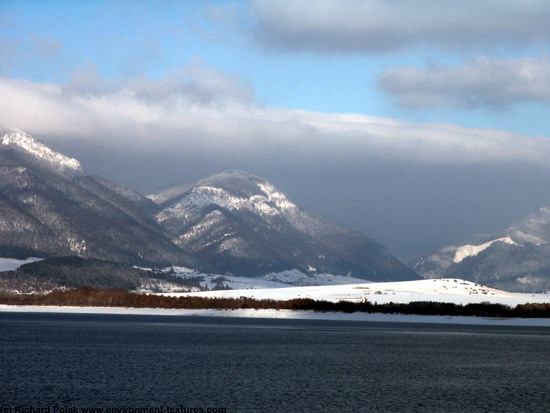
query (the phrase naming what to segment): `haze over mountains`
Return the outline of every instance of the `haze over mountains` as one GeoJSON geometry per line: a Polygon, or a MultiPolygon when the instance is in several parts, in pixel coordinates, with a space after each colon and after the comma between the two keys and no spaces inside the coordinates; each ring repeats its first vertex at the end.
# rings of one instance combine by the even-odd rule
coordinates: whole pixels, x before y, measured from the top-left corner
{"type": "Polygon", "coordinates": [[[161,192],[148,198],[103,178],[89,176],[83,171],[78,161],[55,152],[28,134],[14,130],[1,133],[0,158],[0,256],[20,258],[31,256],[48,257],[71,255],[139,265],[164,266],[176,264],[224,274],[259,276],[267,273],[293,269],[312,274],[321,273],[347,274],[374,281],[403,280],[419,278],[416,274],[392,256],[387,249],[369,238],[341,226],[312,212],[301,209],[267,181],[240,171],[232,171],[202,180],[196,184],[161,192]]]}

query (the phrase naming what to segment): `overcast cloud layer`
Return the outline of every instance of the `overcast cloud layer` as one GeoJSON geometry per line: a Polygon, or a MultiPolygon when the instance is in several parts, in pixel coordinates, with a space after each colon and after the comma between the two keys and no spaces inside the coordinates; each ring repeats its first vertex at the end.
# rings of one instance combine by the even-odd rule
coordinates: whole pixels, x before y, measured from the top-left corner
{"type": "Polygon", "coordinates": [[[473,48],[477,49],[498,45],[524,46],[541,41],[548,42],[550,38],[550,2],[543,0],[511,1],[507,0],[417,1],[396,0],[392,1],[375,0],[371,1],[353,0],[320,0],[316,1],[302,0],[291,1],[281,0],[257,0],[252,2],[254,14],[258,20],[256,32],[257,38],[265,47],[280,50],[317,51],[331,53],[384,53],[419,45],[435,45],[458,49],[473,48]]]}
{"type": "Polygon", "coordinates": [[[468,108],[487,106],[496,109],[504,109],[515,103],[528,102],[550,103],[550,63],[547,55],[535,58],[500,59],[481,57],[458,67],[431,66],[424,68],[407,67],[395,68],[388,70],[380,76],[379,82],[381,87],[395,96],[401,105],[414,108],[445,106],[449,107],[468,108]]]}
{"type": "Polygon", "coordinates": [[[231,153],[245,150],[250,154],[284,149],[290,152],[309,156],[368,159],[379,158],[437,164],[458,164],[516,162],[546,166],[550,155],[550,140],[544,137],[537,138],[496,130],[484,130],[441,124],[421,124],[357,114],[334,114],[277,108],[263,107],[254,102],[252,90],[244,85],[238,76],[228,76],[219,71],[204,66],[204,62],[195,61],[167,80],[155,81],[144,78],[131,78],[117,84],[103,81],[93,72],[80,74],[66,85],[32,83],[31,81],[0,78],[0,95],[7,105],[0,113],[0,124],[7,126],[23,125],[30,132],[36,134],[95,141],[102,144],[116,136],[116,141],[108,144],[138,148],[143,151],[173,151],[177,145],[179,151],[195,151],[199,149],[220,148],[231,153]]]}

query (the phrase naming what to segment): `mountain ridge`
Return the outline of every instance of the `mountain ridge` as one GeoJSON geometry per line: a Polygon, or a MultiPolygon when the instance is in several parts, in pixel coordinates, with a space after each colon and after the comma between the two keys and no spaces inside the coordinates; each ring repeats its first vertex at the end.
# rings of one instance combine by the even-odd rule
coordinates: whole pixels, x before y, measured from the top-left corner
{"type": "Polygon", "coordinates": [[[3,135],[0,149],[0,253],[15,258],[30,256],[48,257],[70,255],[133,263],[157,263],[184,262],[187,255],[183,250],[173,246],[170,240],[163,234],[164,230],[140,208],[133,203],[84,173],[78,162],[53,151],[29,135],[19,132],[12,132],[3,135]],[[134,244],[137,237],[142,239],[141,244],[134,244]]]}
{"type": "Polygon", "coordinates": [[[314,212],[301,208],[267,180],[240,170],[230,170],[203,179],[195,183],[176,186],[146,197],[128,188],[100,177],[87,175],[77,160],[55,152],[34,137],[18,130],[10,130],[0,137],[0,254],[17,258],[32,256],[47,258],[72,255],[137,265],[162,266],[179,265],[227,275],[260,276],[281,271],[298,270],[305,274],[321,274],[350,275],[367,280],[391,281],[417,279],[417,275],[391,255],[387,249],[372,239],[342,226],[314,212]]]}
{"type": "Polygon", "coordinates": [[[1,138],[1,143],[4,148],[9,147],[27,155],[33,157],[43,164],[47,165],[58,172],[65,172],[69,171],[81,173],[83,172],[82,166],[78,160],[66,156],[52,150],[40,141],[32,136],[16,128],[11,128],[0,131],[1,138]]]}
{"type": "Polygon", "coordinates": [[[516,221],[501,231],[487,235],[474,235],[471,242],[441,248],[420,258],[414,267],[415,271],[425,278],[445,278],[456,276],[472,281],[481,283],[497,288],[516,291],[539,292],[550,290],[550,207],[542,207],[536,212],[516,221]]]}

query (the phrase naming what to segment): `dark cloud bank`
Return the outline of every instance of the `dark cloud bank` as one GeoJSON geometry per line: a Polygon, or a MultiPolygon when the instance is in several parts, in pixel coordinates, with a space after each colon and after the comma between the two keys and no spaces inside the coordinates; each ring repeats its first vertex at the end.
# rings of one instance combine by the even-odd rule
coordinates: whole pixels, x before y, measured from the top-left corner
{"type": "Polygon", "coordinates": [[[461,51],[467,49],[482,50],[504,45],[512,47],[525,46],[538,42],[548,42],[550,38],[550,5],[546,0],[510,1],[488,0],[480,2],[475,0],[455,1],[386,1],[380,0],[368,1],[354,0],[332,1],[328,0],[310,1],[256,0],[251,2],[251,12],[256,20],[255,38],[264,48],[282,51],[309,51],[325,53],[387,53],[418,46],[432,46],[461,51]]]}

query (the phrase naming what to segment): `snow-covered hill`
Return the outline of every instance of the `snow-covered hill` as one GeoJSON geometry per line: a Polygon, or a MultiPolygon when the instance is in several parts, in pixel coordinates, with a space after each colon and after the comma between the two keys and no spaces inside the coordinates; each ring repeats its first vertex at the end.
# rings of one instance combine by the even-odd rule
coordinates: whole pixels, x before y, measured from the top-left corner
{"type": "Polygon", "coordinates": [[[176,244],[194,253],[203,260],[216,266],[219,272],[230,275],[255,276],[295,269],[307,274],[319,274],[328,273],[378,281],[416,279],[417,275],[396,259],[382,246],[373,240],[314,213],[300,208],[272,184],[263,179],[241,171],[232,170],[200,181],[193,185],[172,188],[148,197],[159,203],[158,220],[171,233],[176,244]]]}
{"type": "MultiPolygon", "coordinates": [[[[336,285],[355,284],[365,282],[365,280],[360,279],[349,276],[344,276],[329,274],[306,274],[296,269],[288,270],[276,273],[269,273],[259,277],[249,277],[204,273],[185,267],[172,266],[164,269],[163,272],[168,273],[187,281],[189,288],[199,290],[203,289],[208,290],[230,289],[234,290],[249,289],[280,288],[299,286],[336,285]]],[[[151,271],[151,269],[143,268],[142,269],[151,271]]]]}
{"type": "Polygon", "coordinates": [[[458,304],[479,303],[484,302],[499,303],[513,306],[520,304],[538,302],[548,302],[550,297],[530,294],[510,293],[460,279],[435,279],[431,280],[423,280],[381,283],[373,283],[321,286],[312,286],[281,288],[215,291],[206,291],[190,293],[168,294],[175,296],[190,295],[208,297],[222,297],[231,298],[248,297],[258,299],[288,300],[298,298],[308,298],[335,302],[345,300],[360,302],[365,300],[381,304],[390,302],[399,303],[407,303],[417,301],[427,301],[446,302],[458,304]]]}

